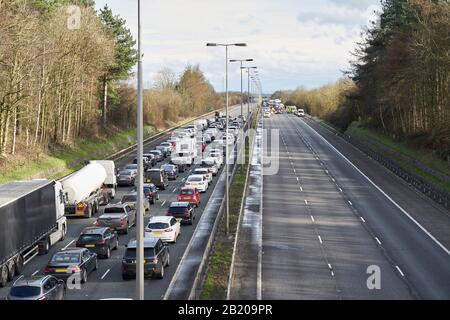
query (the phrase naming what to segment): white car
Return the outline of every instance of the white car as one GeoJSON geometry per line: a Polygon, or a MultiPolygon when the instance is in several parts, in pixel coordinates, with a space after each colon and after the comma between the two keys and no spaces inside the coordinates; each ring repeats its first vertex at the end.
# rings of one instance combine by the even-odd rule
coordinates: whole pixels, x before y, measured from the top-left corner
{"type": "Polygon", "coordinates": [[[197,188],[198,191],[203,193],[207,191],[209,184],[207,180],[203,174],[193,174],[195,175],[190,175],[187,179],[185,183],[185,187],[193,187],[197,188]]]}
{"type": "Polygon", "coordinates": [[[221,152],[210,152],[209,156],[215,158],[216,158],[216,162],[219,166],[220,168],[223,164],[223,153],[221,152]]]}
{"type": "Polygon", "coordinates": [[[216,173],[214,174],[217,174],[220,166],[219,165],[217,159],[218,158],[211,157],[207,157],[202,159],[202,166],[207,167],[215,166],[216,168],[216,173]]]}
{"type": "Polygon", "coordinates": [[[204,175],[208,182],[209,183],[213,182],[212,181],[212,173],[207,169],[209,168],[196,168],[193,172],[193,174],[198,175],[204,175]]]}
{"type": "Polygon", "coordinates": [[[175,219],[174,217],[170,216],[155,216],[151,217],[145,229],[145,237],[155,237],[167,242],[171,242],[176,243],[177,239],[181,232],[180,222],[175,219]]]}
{"type": "Polygon", "coordinates": [[[205,133],[204,135],[203,133],[203,138],[205,142],[206,143],[210,143],[211,141],[211,136],[209,134],[205,133]]]}
{"type": "Polygon", "coordinates": [[[173,147],[171,143],[169,142],[163,142],[159,145],[163,146],[168,147],[170,151],[171,152],[172,152],[174,148],[173,147]]]}
{"type": "Polygon", "coordinates": [[[264,118],[270,118],[271,117],[271,113],[267,111],[265,112],[264,113],[264,118]]]}

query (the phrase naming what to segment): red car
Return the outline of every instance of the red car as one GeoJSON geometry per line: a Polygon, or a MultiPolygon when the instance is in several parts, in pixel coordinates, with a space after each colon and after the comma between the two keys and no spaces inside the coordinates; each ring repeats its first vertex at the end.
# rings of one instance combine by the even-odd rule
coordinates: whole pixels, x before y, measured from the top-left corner
{"type": "Polygon", "coordinates": [[[177,201],[182,202],[189,202],[197,207],[200,203],[200,194],[196,188],[188,187],[183,187],[177,197],[177,201]]]}

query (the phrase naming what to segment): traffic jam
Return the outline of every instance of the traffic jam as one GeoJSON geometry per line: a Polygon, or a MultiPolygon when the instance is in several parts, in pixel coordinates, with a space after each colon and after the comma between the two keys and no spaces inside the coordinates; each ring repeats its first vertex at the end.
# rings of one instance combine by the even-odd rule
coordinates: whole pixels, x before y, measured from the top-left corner
{"type": "MultiPolygon", "coordinates": [[[[135,279],[136,269],[136,244],[134,228],[136,221],[137,190],[135,186],[138,170],[136,157],[125,161],[93,160],[86,162],[86,166],[59,181],[40,180],[15,182],[2,186],[0,198],[8,194],[8,203],[0,203],[0,210],[14,212],[14,206],[23,206],[34,193],[48,194],[47,198],[56,204],[47,216],[37,223],[40,235],[33,237],[27,244],[2,248],[11,257],[0,269],[0,297],[10,300],[58,300],[66,298],[69,289],[80,289],[89,282],[89,278],[111,259],[115,251],[122,253],[119,279],[123,281],[135,279]],[[30,275],[21,274],[25,265],[36,256],[45,255],[50,252],[47,264],[30,275]],[[72,227],[80,229],[69,244],[54,251],[51,247],[65,240],[72,227]],[[85,220],[93,222],[86,226],[85,220]]],[[[228,136],[225,135],[226,117],[220,112],[216,112],[215,118],[196,120],[191,124],[175,130],[158,145],[144,149],[144,197],[143,201],[145,225],[144,254],[145,263],[144,270],[146,278],[164,279],[166,271],[171,263],[171,252],[177,252],[176,244],[185,229],[191,226],[190,233],[194,230],[196,221],[201,214],[200,204],[206,205],[210,194],[209,190],[215,183],[225,163],[225,144],[234,145],[246,117],[229,118],[228,136]]],[[[106,273],[111,273],[119,268],[110,267],[106,273]]],[[[41,205],[48,209],[48,205],[35,203],[34,207],[41,205]]],[[[182,250],[178,250],[178,261],[181,254],[182,250]]]]}

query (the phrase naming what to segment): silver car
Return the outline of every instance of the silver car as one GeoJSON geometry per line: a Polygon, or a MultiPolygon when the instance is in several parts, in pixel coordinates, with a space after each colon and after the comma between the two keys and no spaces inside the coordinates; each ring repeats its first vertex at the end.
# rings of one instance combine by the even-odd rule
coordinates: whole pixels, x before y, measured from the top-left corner
{"type": "Polygon", "coordinates": [[[40,275],[38,276],[33,276],[29,277],[21,278],[14,283],[7,297],[7,300],[63,300],[65,295],[65,285],[64,280],[60,280],[50,275],[40,275]]]}
{"type": "Polygon", "coordinates": [[[108,227],[117,231],[123,232],[124,234],[128,234],[128,229],[135,225],[136,219],[136,210],[128,204],[110,204],[105,207],[104,212],[97,220],[96,224],[97,226],[108,227]]]}
{"type": "MultiPolygon", "coordinates": [[[[136,208],[137,202],[137,192],[134,192],[126,194],[121,198],[120,203],[123,204],[127,204],[134,208],[136,208]]],[[[143,201],[143,206],[146,212],[147,211],[148,211],[150,207],[149,199],[148,198],[144,196],[143,201]]]]}

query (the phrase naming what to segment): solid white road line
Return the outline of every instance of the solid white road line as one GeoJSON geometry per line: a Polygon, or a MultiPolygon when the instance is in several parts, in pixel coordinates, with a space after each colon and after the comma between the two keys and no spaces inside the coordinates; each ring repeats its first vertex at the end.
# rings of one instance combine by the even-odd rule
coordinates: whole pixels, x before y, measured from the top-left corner
{"type": "Polygon", "coordinates": [[[404,209],[398,204],[388,195],[377,185],[355,165],[346,157],[338,150],[327,140],[310,126],[305,122],[306,127],[307,126],[321,139],[326,143],[339,155],[346,161],[359,173],[393,204],[404,214],[417,226],[433,241],[448,255],[450,255],[450,251],[439,241],[425,228],[418,222],[404,209]]]}
{"type": "Polygon", "coordinates": [[[405,276],[401,269],[400,270],[399,266],[396,266],[396,268],[403,278],[405,276]]]}
{"type": "Polygon", "coordinates": [[[101,278],[102,281],[110,271],[110,269],[108,269],[103,275],[101,278]]]}
{"type": "Polygon", "coordinates": [[[63,249],[64,250],[68,248],[75,240],[74,238],[73,240],[68,243],[63,249]]]}

